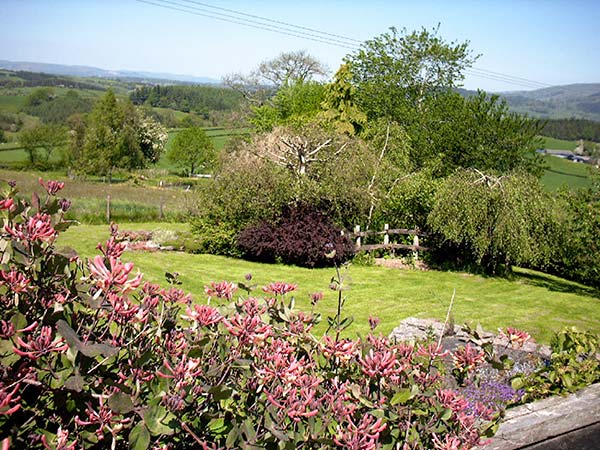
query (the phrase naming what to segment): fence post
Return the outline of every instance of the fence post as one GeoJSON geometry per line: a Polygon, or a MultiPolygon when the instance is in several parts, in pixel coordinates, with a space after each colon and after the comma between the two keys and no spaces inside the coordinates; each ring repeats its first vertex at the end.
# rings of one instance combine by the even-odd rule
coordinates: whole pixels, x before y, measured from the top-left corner
{"type": "Polygon", "coordinates": [[[418,252],[417,248],[419,245],[419,239],[418,235],[414,235],[413,242],[413,246],[415,247],[413,253],[413,257],[416,262],[418,259],[418,252]]]}
{"type": "MultiPolygon", "coordinates": [[[[362,237],[358,236],[356,238],[356,247],[359,248],[360,248],[361,244],[361,238],[362,237]]],[[[354,229],[354,233],[359,233],[360,231],[360,225],[355,225],[354,229]]]]}
{"type": "Polygon", "coordinates": [[[106,213],[107,223],[110,223],[110,219],[111,215],[110,208],[111,197],[109,193],[107,196],[106,203],[106,213]]]}
{"type": "Polygon", "coordinates": [[[159,216],[160,220],[163,220],[164,218],[164,201],[162,197],[160,198],[159,211],[159,216]]]}
{"type": "Polygon", "coordinates": [[[389,224],[385,223],[387,224],[384,224],[384,232],[385,232],[384,236],[384,240],[383,244],[386,245],[390,244],[389,243],[389,234],[388,232],[389,228],[389,224]]]}

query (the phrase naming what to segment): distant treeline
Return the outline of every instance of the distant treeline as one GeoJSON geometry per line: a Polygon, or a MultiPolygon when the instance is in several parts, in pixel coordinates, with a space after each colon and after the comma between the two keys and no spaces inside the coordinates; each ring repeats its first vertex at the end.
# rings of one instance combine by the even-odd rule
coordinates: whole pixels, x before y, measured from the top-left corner
{"type": "Polygon", "coordinates": [[[571,118],[571,119],[548,119],[543,130],[543,134],[550,137],[567,140],[576,140],[583,139],[589,141],[600,142],[600,122],[598,122],[582,119],[571,118]]]}
{"type": "Polygon", "coordinates": [[[241,95],[237,92],[227,88],[212,86],[183,86],[179,85],[169,86],[163,86],[157,85],[152,87],[146,86],[140,87],[130,94],[131,101],[136,105],[148,105],[154,107],[168,108],[185,112],[194,112],[199,115],[207,117],[210,111],[229,111],[238,109],[241,101],[241,95]]]}
{"type": "Polygon", "coordinates": [[[29,114],[40,118],[43,123],[62,124],[66,123],[67,119],[74,114],[83,114],[91,111],[94,103],[93,99],[80,96],[77,91],[70,90],[64,95],[59,96],[55,95],[52,88],[39,88],[32,92],[27,98],[23,111],[29,114]]]}
{"type": "Polygon", "coordinates": [[[4,78],[0,76],[0,87],[12,88],[17,87],[64,87],[76,89],[85,89],[103,91],[107,89],[97,84],[74,80],[73,78],[53,75],[50,74],[21,71],[11,72],[15,76],[4,78]]]}

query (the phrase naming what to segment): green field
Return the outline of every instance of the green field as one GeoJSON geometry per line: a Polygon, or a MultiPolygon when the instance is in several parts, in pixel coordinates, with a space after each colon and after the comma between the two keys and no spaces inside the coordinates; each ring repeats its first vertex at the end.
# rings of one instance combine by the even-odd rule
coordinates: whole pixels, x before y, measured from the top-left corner
{"type": "Polygon", "coordinates": [[[564,159],[548,155],[544,157],[544,162],[547,166],[541,180],[545,187],[549,190],[554,191],[562,187],[566,187],[570,189],[580,189],[590,187],[592,183],[591,178],[592,171],[598,171],[593,166],[586,164],[574,162],[564,159]]]}
{"type": "Polygon", "coordinates": [[[573,151],[578,145],[577,141],[572,141],[557,139],[549,137],[542,137],[543,141],[543,148],[547,149],[560,150],[566,150],[573,151]]]}
{"type": "MultiPolygon", "coordinates": [[[[403,270],[379,267],[351,266],[346,272],[350,278],[345,311],[356,318],[349,334],[368,332],[367,318],[372,314],[381,318],[380,332],[388,333],[403,319],[410,316],[443,320],[454,288],[456,292],[453,314],[457,323],[481,323],[485,328],[494,331],[497,327],[512,326],[528,330],[540,341],[548,342],[553,331],[565,326],[574,326],[600,333],[600,300],[598,291],[542,273],[519,269],[512,279],[486,277],[457,272],[403,270]]],[[[204,301],[203,287],[212,281],[243,281],[244,275],[251,272],[254,282],[260,287],[271,281],[284,281],[300,285],[296,297],[298,308],[310,310],[309,293],[323,291],[326,295],[316,310],[324,316],[333,315],[336,305],[336,293],[327,288],[335,269],[308,269],[289,266],[261,264],[212,255],[193,255],[177,252],[148,253],[144,252],[126,252],[123,260],[134,262],[147,279],[165,285],[164,272],[179,272],[183,289],[193,294],[196,301],[204,301]]],[[[67,231],[61,238],[60,244],[71,246],[87,257],[95,255],[95,245],[108,237],[108,226],[78,226],[67,231]]],[[[186,230],[186,224],[121,224],[121,230],[186,230]]],[[[316,332],[324,332],[322,323],[316,332]]]]}

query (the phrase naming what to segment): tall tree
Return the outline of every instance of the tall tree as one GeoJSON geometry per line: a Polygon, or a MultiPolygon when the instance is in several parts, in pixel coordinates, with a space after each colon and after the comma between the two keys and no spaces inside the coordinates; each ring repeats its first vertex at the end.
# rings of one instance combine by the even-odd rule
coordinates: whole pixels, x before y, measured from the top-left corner
{"type": "Polygon", "coordinates": [[[215,160],[216,156],[216,152],[211,140],[201,127],[192,127],[180,131],[175,137],[167,154],[168,159],[182,167],[189,169],[189,175],[194,174],[197,169],[207,169],[211,167],[215,160]]]}
{"type": "Polygon", "coordinates": [[[157,162],[166,141],[166,132],[151,119],[143,116],[133,105],[129,100],[119,104],[113,91],[109,90],[96,104],[88,119],[81,159],[81,167],[84,172],[105,175],[110,179],[114,170],[118,168],[129,170],[145,167],[149,163],[157,162]]]}
{"type": "Polygon", "coordinates": [[[319,116],[319,120],[327,127],[331,127],[340,132],[352,135],[359,133],[365,126],[367,122],[367,116],[356,104],[356,89],[352,82],[352,72],[349,64],[342,64],[335,75],[333,82],[326,86],[324,101],[321,104],[322,111],[319,116]]]}
{"type": "Polygon", "coordinates": [[[247,75],[236,73],[228,75],[223,78],[224,84],[241,93],[247,101],[255,105],[261,105],[282,87],[305,83],[326,75],[328,71],[325,65],[305,51],[283,52],[276,58],[264,61],[254,70],[247,75]]]}
{"type": "Polygon", "coordinates": [[[365,42],[359,50],[347,56],[345,60],[352,66],[353,82],[357,85],[359,106],[372,117],[387,116],[397,117],[405,112],[407,108],[421,109],[425,99],[459,85],[464,76],[463,71],[475,62],[478,56],[473,56],[468,47],[468,42],[446,42],[438,35],[439,26],[430,31],[424,28],[409,34],[405,29],[400,32],[392,27],[390,31],[365,42]]]}
{"type": "Polygon", "coordinates": [[[26,130],[21,133],[20,142],[28,155],[30,164],[33,165],[41,161],[45,163],[49,162],[55,149],[59,147],[65,143],[67,139],[66,130],[63,126],[55,125],[40,125],[34,128],[26,130]],[[37,150],[43,149],[44,153],[40,154],[37,150]]]}

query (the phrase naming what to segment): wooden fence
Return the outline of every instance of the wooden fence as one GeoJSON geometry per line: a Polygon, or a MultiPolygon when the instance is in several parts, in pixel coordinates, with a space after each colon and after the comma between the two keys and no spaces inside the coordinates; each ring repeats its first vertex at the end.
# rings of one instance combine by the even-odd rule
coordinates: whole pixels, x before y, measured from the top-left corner
{"type": "Polygon", "coordinates": [[[382,231],[369,230],[365,231],[360,231],[360,226],[356,225],[353,232],[347,234],[352,238],[355,238],[356,247],[357,251],[369,251],[382,249],[387,250],[398,250],[396,249],[410,250],[414,252],[427,251],[431,248],[420,245],[419,237],[427,237],[428,234],[417,229],[390,229],[388,224],[385,224],[382,231]],[[390,235],[402,235],[413,236],[413,241],[412,245],[406,244],[394,243],[390,242],[390,235]],[[362,244],[362,239],[370,236],[383,236],[383,243],[379,244],[362,244]]]}

